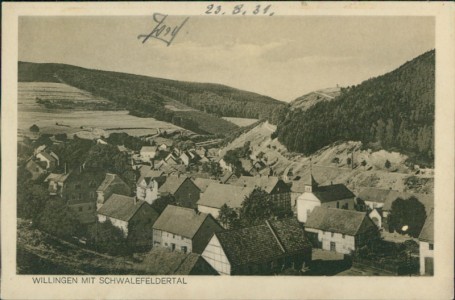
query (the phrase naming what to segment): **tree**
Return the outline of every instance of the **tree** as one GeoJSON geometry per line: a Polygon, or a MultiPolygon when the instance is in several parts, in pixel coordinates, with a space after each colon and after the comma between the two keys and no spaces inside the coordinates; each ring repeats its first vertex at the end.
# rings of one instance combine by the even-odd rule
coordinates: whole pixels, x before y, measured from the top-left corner
{"type": "Polygon", "coordinates": [[[255,188],[249,196],[245,198],[242,204],[240,211],[240,218],[243,224],[247,226],[252,225],[256,225],[261,223],[265,220],[269,219],[275,216],[276,209],[273,202],[267,193],[259,188],[255,188]]]}
{"type": "Polygon", "coordinates": [[[122,230],[114,226],[109,219],[102,223],[98,222],[89,227],[88,232],[88,244],[96,250],[97,252],[106,253],[110,255],[124,255],[129,253],[129,249],[127,244],[127,240],[122,230]]]}
{"type": "Polygon", "coordinates": [[[239,227],[239,217],[235,210],[227,205],[228,204],[224,204],[220,209],[219,214],[217,219],[223,226],[224,227],[228,229],[234,229],[239,227]]]}
{"type": "Polygon", "coordinates": [[[202,164],[202,170],[217,178],[222,174],[222,170],[218,163],[214,162],[215,161],[211,161],[202,164]]]}
{"type": "Polygon", "coordinates": [[[397,198],[392,204],[391,211],[387,219],[389,230],[394,230],[402,234],[406,233],[414,237],[418,237],[423,226],[426,218],[426,213],[424,205],[416,198],[412,196],[406,200],[401,198],[397,198]]]}
{"type": "Polygon", "coordinates": [[[18,217],[30,219],[34,222],[39,218],[49,198],[49,193],[43,186],[39,185],[33,184],[28,180],[23,180],[22,177],[18,177],[17,204],[17,209],[18,217]]]}
{"type": "Polygon", "coordinates": [[[391,162],[388,160],[386,160],[384,165],[388,170],[391,166],[391,162]]]}
{"type": "Polygon", "coordinates": [[[40,129],[39,128],[36,124],[34,124],[28,129],[32,132],[36,132],[35,133],[39,132],[40,129]]]}
{"type": "Polygon", "coordinates": [[[36,226],[44,231],[61,238],[70,239],[74,236],[78,236],[82,232],[82,228],[75,214],[67,206],[63,200],[59,198],[55,198],[48,201],[45,206],[40,216],[38,217],[36,226]]]}
{"type": "Polygon", "coordinates": [[[347,165],[351,165],[352,161],[352,160],[349,156],[346,161],[347,165]]]}
{"type": "Polygon", "coordinates": [[[151,206],[153,207],[158,214],[161,214],[163,212],[167,205],[177,205],[176,199],[171,195],[170,194],[165,196],[160,197],[153,202],[151,206]]]}

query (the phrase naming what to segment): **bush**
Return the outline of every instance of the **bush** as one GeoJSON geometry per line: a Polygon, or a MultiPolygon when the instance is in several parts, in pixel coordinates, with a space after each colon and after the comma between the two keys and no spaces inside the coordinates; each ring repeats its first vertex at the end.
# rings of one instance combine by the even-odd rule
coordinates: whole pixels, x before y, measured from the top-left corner
{"type": "Polygon", "coordinates": [[[39,127],[35,124],[33,124],[30,128],[29,130],[32,132],[39,132],[39,127]]]}

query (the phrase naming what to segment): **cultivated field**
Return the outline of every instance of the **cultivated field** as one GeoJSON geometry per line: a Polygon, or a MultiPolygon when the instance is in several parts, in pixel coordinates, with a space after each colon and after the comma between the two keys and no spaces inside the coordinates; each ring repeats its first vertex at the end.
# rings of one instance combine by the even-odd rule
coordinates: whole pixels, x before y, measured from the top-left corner
{"type": "Polygon", "coordinates": [[[98,135],[95,129],[104,129],[103,134],[114,132],[125,132],[131,135],[139,136],[146,135],[155,134],[158,128],[165,130],[179,130],[181,128],[172,124],[151,118],[141,118],[129,115],[127,111],[90,111],[66,109],[46,109],[44,105],[36,103],[36,97],[49,100],[50,99],[73,99],[70,101],[89,101],[93,102],[106,100],[94,97],[88,93],[64,84],[56,83],[24,83],[20,82],[18,92],[18,130],[20,134],[27,134],[31,125],[35,124],[39,127],[41,132],[49,133],[53,134],[58,133],[66,133],[71,136],[76,133],[83,131],[87,138],[91,136],[95,137],[98,135]]]}
{"type": "Polygon", "coordinates": [[[229,117],[222,117],[223,119],[235,124],[240,127],[243,127],[248,126],[258,121],[258,119],[243,118],[229,117]]]}

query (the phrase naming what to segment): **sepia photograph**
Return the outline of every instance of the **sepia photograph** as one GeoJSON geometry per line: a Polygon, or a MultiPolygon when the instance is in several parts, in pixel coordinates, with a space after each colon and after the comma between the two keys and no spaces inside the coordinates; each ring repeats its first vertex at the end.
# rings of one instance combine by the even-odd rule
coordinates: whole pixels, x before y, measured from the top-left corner
{"type": "Polygon", "coordinates": [[[117,14],[22,14],[17,17],[17,51],[14,99],[17,127],[13,127],[16,140],[1,145],[15,150],[14,175],[9,178],[15,188],[15,202],[14,221],[5,226],[15,234],[15,241],[14,276],[26,276],[32,286],[93,284],[112,285],[187,285],[195,278],[220,278],[238,277],[240,281],[265,280],[269,277],[308,280],[390,277],[412,281],[439,275],[435,229],[437,202],[435,162],[444,154],[436,147],[437,67],[439,55],[436,15],[300,15],[280,14],[280,5],[272,2],[199,2],[199,14],[149,9],[138,15],[117,14]]]}

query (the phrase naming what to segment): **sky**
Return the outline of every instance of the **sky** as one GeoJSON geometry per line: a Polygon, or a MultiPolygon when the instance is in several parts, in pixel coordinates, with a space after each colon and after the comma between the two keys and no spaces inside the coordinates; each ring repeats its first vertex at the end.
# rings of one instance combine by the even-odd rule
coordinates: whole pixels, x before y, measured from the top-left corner
{"type": "MultiPolygon", "coordinates": [[[[156,39],[149,39],[143,44],[137,35],[150,33],[157,24],[151,16],[117,17],[88,17],[19,17],[19,61],[64,63],[89,68],[130,73],[185,81],[218,83],[272,97],[284,101],[290,101],[311,91],[337,86],[350,86],[390,71],[423,53],[434,48],[435,40],[435,27],[433,17],[325,16],[223,17],[191,16],[169,46],[156,39]]],[[[165,22],[170,25],[180,25],[185,16],[169,16],[165,22]]]]}

